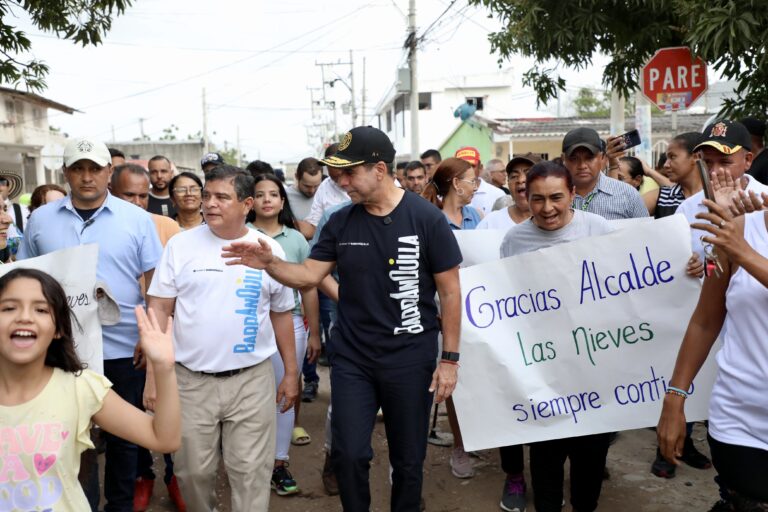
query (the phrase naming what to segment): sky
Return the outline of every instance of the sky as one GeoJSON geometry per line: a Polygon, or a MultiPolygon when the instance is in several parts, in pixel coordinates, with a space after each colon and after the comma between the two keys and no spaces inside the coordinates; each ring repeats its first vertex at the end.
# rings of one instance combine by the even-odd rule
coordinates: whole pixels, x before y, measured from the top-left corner
{"type": "MultiPolygon", "coordinates": [[[[26,32],[33,44],[33,56],[49,64],[48,88],[41,95],[82,111],[71,116],[50,110],[49,123],[72,136],[91,136],[107,141],[130,141],[143,133],[153,139],[163,136],[163,130],[175,125],[177,138],[184,139],[202,130],[202,90],[206,91],[209,139],[219,147],[234,147],[239,133],[241,150],[249,160],[257,158],[277,164],[315,155],[317,150],[308,138],[307,129],[313,122],[309,88],[322,88],[321,68],[316,63],[347,62],[352,49],[357,106],[361,109],[364,59],[367,123],[376,105],[394,81],[397,68],[405,66],[406,54],[402,47],[407,31],[408,0],[370,0],[338,1],[282,0],[278,2],[231,0],[136,0],[123,16],[116,18],[102,45],[86,48],[41,32],[31,24],[21,8],[14,10],[16,19],[4,18],[26,32]]],[[[491,54],[487,36],[501,26],[484,8],[470,7],[465,0],[416,0],[418,34],[431,26],[418,51],[420,80],[456,77],[467,74],[497,71],[497,56],[491,54]]],[[[531,62],[515,57],[501,66],[513,69],[515,96],[525,116],[536,110],[534,91],[523,89],[519,79],[531,62]]],[[[594,70],[586,72],[564,71],[571,92],[582,86],[599,88],[605,59],[596,58],[594,70]]],[[[351,92],[339,82],[332,88],[326,88],[326,97],[340,105],[349,101],[351,92]]],[[[349,84],[349,65],[329,66],[327,79],[339,77],[349,84]]],[[[350,115],[338,111],[339,131],[350,128],[350,115]]],[[[553,112],[553,107],[539,109],[543,116],[553,112]]],[[[316,115],[331,116],[328,111],[316,115]]]]}

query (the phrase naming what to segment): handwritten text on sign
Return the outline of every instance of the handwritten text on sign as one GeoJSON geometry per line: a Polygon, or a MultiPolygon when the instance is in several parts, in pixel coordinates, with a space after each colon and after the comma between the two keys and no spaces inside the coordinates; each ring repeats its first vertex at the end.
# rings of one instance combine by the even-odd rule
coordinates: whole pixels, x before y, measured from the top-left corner
{"type": "MultiPolygon", "coordinates": [[[[657,423],[661,404],[688,321],[698,299],[700,281],[685,275],[686,263],[691,254],[689,228],[683,216],[674,216],[601,236],[461,269],[462,305],[462,365],[454,397],[465,446],[471,450],[651,426],[657,423]]],[[[714,376],[714,364],[709,360],[698,377],[685,410],[690,420],[704,419],[714,376]]],[[[456,232],[462,250],[467,243],[497,247],[501,231],[456,232]]]]}
{"type": "Polygon", "coordinates": [[[103,372],[102,332],[98,314],[98,309],[94,294],[98,256],[98,247],[95,243],[65,249],[41,256],[0,266],[0,276],[15,268],[34,268],[48,273],[61,284],[67,296],[67,300],[75,315],[82,330],[78,329],[77,324],[73,325],[77,352],[81,360],[87,364],[88,368],[99,373],[103,372]]]}

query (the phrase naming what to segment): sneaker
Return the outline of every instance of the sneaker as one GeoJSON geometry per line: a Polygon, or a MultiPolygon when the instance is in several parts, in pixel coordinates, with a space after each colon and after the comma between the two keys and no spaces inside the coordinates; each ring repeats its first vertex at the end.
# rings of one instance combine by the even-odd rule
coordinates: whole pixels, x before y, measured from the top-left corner
{"type": "Polygon", "coordinates": [[[339,494],[338,483],[334,472],[331,466],[330,457],[326,452],[324,466],[322,472],[322,481],[325,489],[328,495],[334,496],[339,494]]]}
{"type": "Polygon", "coordinates": [[[697,450],[691,437],[686,437],[684,443],[683,452],[680,460],[690,466],[697,469],[708,469],[712,467],[712,464],[709,458],[697,450]]]}
{"type": "Polygon", "coordinates": [[[475,474],[469,454],[460,447],[453,448],[450,460],[451,471],[454,476],[461,479],[472,478],[475,474]]]}
{"type": "Polygon", "coordinates": [[[133,508],[134,512],[144,512],[148,509],[150,500],[153,492],[154,480],[140,477],[136,480],[134,493],[133,508]]]}
{"type": "Polygon", "coordinates": [[[523,475],[519,474],[513,476],[507,475],[504,485],[500,505],[501,509],[508,512],[525,512],[526,508],[526,483],[523,475]]]}
{"type": "Polygon", "coordinates": [[[733,508],[731,504],[727,501],[723,499],[719,499],[708,512],[733,512],[733,508]]]}
{"type": "Polygon", "coordinates": [[[318,388],[319,383],[316,381],[305,382],[302,392],[302,402],[308,403],[312,402],[317,398],[318,388]]]}
{"type": "Polygon", "coordinates": [[[177,512],[186,512],[186,506],[184,501],[175,475],[171,479],[171,480],[167,485],[167,489],[169,498],[174,505],[177,512]]]}
{"type": "Polygon", "coordinates": [[[271,487],[279,496],[283,496],[295,494],[299,492],[298,486],[287,468],[287,463],[273,468],[273,473],[271,481],[271,487]]]}
{"type": "Polygon", "coordinates": [[[655,460],[652,465],[651,469],[651,473],[658,477],[670,479],[675,477],[676,470],[676,466],[672,464],[662,457],[659,449],[657,448],[656,456],[655,460]]]}

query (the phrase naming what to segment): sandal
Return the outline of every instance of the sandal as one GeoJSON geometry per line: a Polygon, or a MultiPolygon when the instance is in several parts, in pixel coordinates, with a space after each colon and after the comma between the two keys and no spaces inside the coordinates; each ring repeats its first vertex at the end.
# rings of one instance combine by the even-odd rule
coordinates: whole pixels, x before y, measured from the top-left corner
{"type": "Polygon", "coordinates": [[[305,445],[309,444],[311,441],[311,437],[303,427],[295,427],[292,432],[291,443],[298,446],[305,445]]]}

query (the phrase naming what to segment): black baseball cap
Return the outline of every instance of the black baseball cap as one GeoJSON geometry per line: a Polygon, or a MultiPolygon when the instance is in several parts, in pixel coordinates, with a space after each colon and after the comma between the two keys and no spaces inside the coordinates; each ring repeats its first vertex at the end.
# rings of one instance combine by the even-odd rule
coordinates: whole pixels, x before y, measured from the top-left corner
{"type": "Polygon", "coordinates": [[[594,154],[602,152],[602,141],[598,134],[593,128],[581,127],[572,130],[567,133],[563,139],[562,148],[563,153],[567,156],[571,155],[573,151],[580,147],[584,147],[594,154]]]}
{"type": "Polygon", "coordinates": [[[750,152],[751,148],[751,137],[749,132],[745,126],[739,122],[727,120],[720,120],[707,126],[703,132],[702,139],[693,151],[698,151],[704,146],[712,147],[724,154],[730,155],[735,153],[743,148],[750,152]]]}
{"type": "Polygon", "coordinates": [[[368,163],[376,163],[380,161],[387,163],[393,163],[396,152],[390,140],[384,132],[371,126],[360,126],[352,129],[343,136],[336,153],[318,161],[324,165],[339,168],[346,168],[368,163]]]}
{"type": "Polygon", "coordinates": [[[520,163],[528,163],[532,166],[542,161],[542,159],[540,155],[530,152],[526,153],[515,157],[510,160],[510,161],[506,166],[506,172],[507,174],[511,173],[515,166],[520,163]]]}
{"type": "Polygon", "coordinates": [[[220,153],[210,152],[204,155],[201,160],[201,168],[205,167],[206,164],[212,163],[217,165],[221,165],[225,163],[223,158],[220,153]]]}

